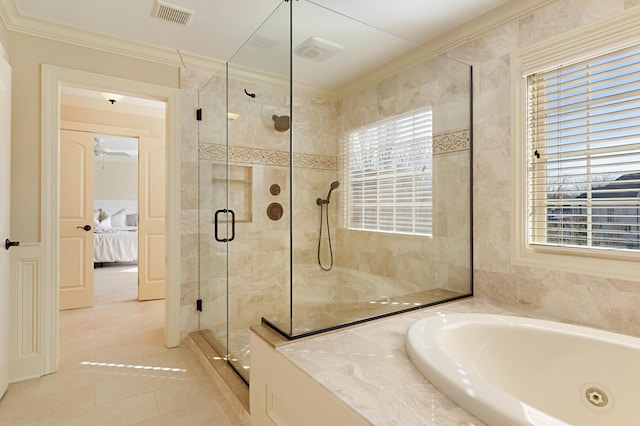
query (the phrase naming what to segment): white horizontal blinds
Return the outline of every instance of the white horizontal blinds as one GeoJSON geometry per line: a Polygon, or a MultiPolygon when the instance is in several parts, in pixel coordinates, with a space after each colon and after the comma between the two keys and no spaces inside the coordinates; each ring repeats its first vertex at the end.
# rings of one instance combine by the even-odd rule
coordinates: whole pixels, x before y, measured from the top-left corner
{"type": "Polygon", "coordinates": [[[348,187],[348,227],[352,229],[398,233],[428,235],[432,234],[432,110],[421,110],[392,118],[349,133],[344,136],[343,145],[346,149],[347,164],[345,170],[348,187]]]}
{"type": "Polygon", "coordinates": [[[640,251],[640,45],[585,61],[529,76],[529,243],[563,246],[618,249],[640,251]]]}

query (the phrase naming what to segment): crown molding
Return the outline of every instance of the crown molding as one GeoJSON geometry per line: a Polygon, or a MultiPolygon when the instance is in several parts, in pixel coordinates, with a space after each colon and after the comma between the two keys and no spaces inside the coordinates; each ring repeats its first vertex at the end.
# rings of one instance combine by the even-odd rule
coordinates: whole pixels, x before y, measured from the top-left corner
{"type": "Polygon", "coordinates": [[[416,46],[416,49],[389,63],[385,64],[353,82],[346,84],[335,90],[335,97],[342,98],[351,95],[384,79],[435,57],[479,37],[492,30],[532,12],[557,0],[529,0],[525,1],[513,0],[508,3],[481,16],[465,23],[421,45],[416,46]]]}
{"type": "Polygon", "coordinates": [[[191,53],[168,49],[111,36],[79,29],[37,18],[21,15],[13,0],[0,0],[0,18],[8,31],[39,37],[87,48],[173,66],[194,69],[209,72],[216,72],[224,65],[224,61],[191,53]]]}
{"type": "MultiPolygon", "coordinates": [[[[31,17],[21,15],[17,9],[13,0],[0,0],[0,17],[7,30],[107,52],[168,65],[214,73],[218,72],[224,65],[224,61],[191,53],[168,49],[83,30],[31,17]]],[[[469,21],[426,43],[398,59],[380,67],[353,82],[334,89],[325,89],[309,84],[294,81],[296,90],[306,94],[328,97],[335,99],[345,97],[388,77],[472,40],[512,20],[523,16],[556,0],[514,0],[475,19],[469,21]]],[[[230,77],[245,81],[265,83],[288,88],[289,79],[274,75],[269,75],[245,68],[240,70],[236,68],[230,77]]]]}

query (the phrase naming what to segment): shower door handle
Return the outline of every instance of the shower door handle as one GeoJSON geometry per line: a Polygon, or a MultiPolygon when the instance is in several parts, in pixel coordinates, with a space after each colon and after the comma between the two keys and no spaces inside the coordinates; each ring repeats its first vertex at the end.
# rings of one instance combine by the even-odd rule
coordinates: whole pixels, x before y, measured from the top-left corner
{"type": "Polygon", "coordinates": [[[235,214],[233,210],[227,209],[220,209],[215,212],[214,219],[214,227],[215,231],[214,233],[214,237],[217,242],[228,242],[232,241],[235,237],[235,214]],[[218,232],[219,218],[219,213],[231,213],[231,223],[232,229],[231,238],[227,239],[228,238],[219,238],[218,232]]]}
{"type": "Polygon", "coordinates": [[[227,210],[231,215],[231,225],[232,227],[231,238],[228,239],[229,242],[233,241],[235,237],[235,212],[232,210],[231,209],[227,210]]]}

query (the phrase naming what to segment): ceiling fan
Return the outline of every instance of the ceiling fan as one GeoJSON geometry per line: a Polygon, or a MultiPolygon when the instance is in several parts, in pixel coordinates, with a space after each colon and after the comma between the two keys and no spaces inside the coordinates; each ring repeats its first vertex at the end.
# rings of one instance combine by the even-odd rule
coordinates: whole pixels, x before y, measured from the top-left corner
{"type": "Polygon", "coordinates": [[[118,151],[107,148],[101,145],[102,139],[94,136],[94,156],[99,157],[110,157],[115,156],[128,157],[132,155],[125,151],[118,151]]]}

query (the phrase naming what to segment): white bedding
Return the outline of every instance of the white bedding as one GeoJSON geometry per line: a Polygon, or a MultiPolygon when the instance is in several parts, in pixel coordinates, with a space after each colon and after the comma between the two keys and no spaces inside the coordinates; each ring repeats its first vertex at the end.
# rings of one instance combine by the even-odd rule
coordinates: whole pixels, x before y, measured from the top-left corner
{"type": "Polygon", "coordinates": [[[94,233],[94,263],[115,262],[132,262],[137,261],[138,255],[138,236],[137,227],[126,227],[122,228],[111,228],[103,230],[96,229],[94,233]]]}

